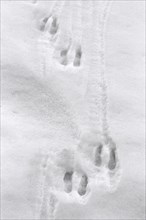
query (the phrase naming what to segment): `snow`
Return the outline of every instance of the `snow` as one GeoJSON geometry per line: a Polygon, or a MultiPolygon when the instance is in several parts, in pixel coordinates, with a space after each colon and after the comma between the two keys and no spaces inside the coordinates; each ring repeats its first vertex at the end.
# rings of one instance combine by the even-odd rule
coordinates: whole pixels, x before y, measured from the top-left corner
{"type": "MultiPolygon", "coordinates": [[[[2,144],[1,148],[2,204],[2,219],[36,219],[40,208],[38,204],[40,204],[44,188],[43,181],[43,168],[48,157],[55,161],[55,154],[59,155],[63,148],[70,161],[63,160],[55,162],[63,168],[56,171],[50,159],[46,171],[51,170],[55,173],[57,179],[49,180],[50,186],[56,186],[61,190],[57,194],[61,201],[58,207],[56,215],[56,219],[145,219],[145,199],[145,177],[144,118],[144,103],[145,97],[144,92],[145,80],[144,69],[145,47],[144,38],[144,1],[114,1],[109,19],[107,24],[106,41],[106,73],[108,89],[110,132],[117,145],[122,175],[118,188],[114,191],[107,190],[98,180],[106,177],[106,171],[103,167],[103,176],[96,178],[91,177],[88,192],[84,200],[76,191],[79,181],[80,172],[76,173],[74,177],[75,186],[73,192],[69,194],[62,192],[63,184],[63,174],[66,167],[70,170],[74,165],[74,160],[70,155],[77,155],[84,169],[91,169],[91,165],[81,160],[80,153],[77,149],[79,132],[83,129],[82,118],[83,112],[82,99],[86,86],[87,75],[82,66],[76,69],[69,63],[68,68],[59,64],[58,53],[54,54],[53,46],[54,38],[47,52],[48,43],[47,38],[42,37],[42,33],[39,29],[39,20],[51,10],[54,1],[41,1],[37,3],[30,1],[12,1],[1,1],[1,38],[2,42],[1,77],[2,93],[1,97],[2,105],[1,113],[2,117],[1,124],[2,130],[1,134],[2,144]],[[53,63],[53,70],[49,66],[52,61],[52,55],[58,60],[53,63]],[[44,59],[47,59],[47,66],[44,65],[44,59]],[[68,149],[73,153],[68,155],[68,149]]],[[[72,60],[72,52],[76,46],[76,38],[69,55],[72,60]]],[[[67,35],[66,42],[68,48],[69,36],[68,29],[64,26],[67,35]]],[[[77,32],[80,36],[80,28],[81,24],[77,22],[77,32]]],[[[67,46],[59,42],[57,50],[67,46]]],[[[65,22],[67,16],[66,11],[62,21],[65,22]]],[[[71,25],[69,20],[66,25],[71,25]]],[[[52,188],[54,194],[56,189],[52,188]]],[[[87,20],[87,27],[90,25],[87,20]]]]}

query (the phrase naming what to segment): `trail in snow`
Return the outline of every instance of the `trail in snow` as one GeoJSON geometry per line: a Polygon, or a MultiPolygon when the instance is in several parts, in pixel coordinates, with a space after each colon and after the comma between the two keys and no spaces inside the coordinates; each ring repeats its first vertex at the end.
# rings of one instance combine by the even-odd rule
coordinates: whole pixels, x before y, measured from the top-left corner
{"type": "MultiPolygon", "coordinates": [[[[86,49],[88,51],[84,58],[86,63],[85,65],[88,71],[88,81],[86,94],[84,100],[86,104],[84,115],[84,123],[83,121],[85,132],[83,129],[79,145],[77,148],[77,154],[75,153],[76,147],[73,152],[69,149],[65,152],[63,149],[60,157],[60,161],[64,159],[68,161],[63,164],[59,161],[59,167],[54,155],[54,159],[49,156],[46,161],[46,165],[41,168],[43,173],[41,179],[41,187],[40,210],[38,214],[41,219],[46,218],[54,218],[58,200],[65,198],[65,193],[71,193],[67,200],[84,203],[87,199],[89,195],[90,189],[93,183],[97,179],[96,185],[104,184],[111,190],[116,188],[120,178],[119,165],[116,146],[112,139],[110,138],[108,133],[107,110],[107,95],[105,78],[104,61],[104,31],[106,23],[107,14],[109,7],[109,1],[103,2],[88,2],[88,6],[93,9],[85,12],[83,2],[79,1],[73,3],[65,1],[58,5],[58,0],[52,8],[51,16],[43,18],[40,30],[42,33],[38,43],[40,56],[40,71],[42,76],[45,77],[52,71],[52,64],[54,59],[63,66],[67,66],[70,62],[68,52],[74,53],[70,58],[72,58],[72,68],[76,68],[84,65],[81,61],[82,55],[86,49]],[[57,174],[62,180],[60,186],[55,184],[56,176],[57,174]],[[89,21],[89,26],[84,25],[87,18],[89,21]],[[71,14],[71,4],[75,4],[71,14]],[[76,22],[74,22],[73,16],[77,16],[76,22]],[[73,162],[73,164],[70,169],[69,164],[73,162]],[[88,38],[83,37],[88,33],[88,38]],[[73,159],[67,159],[72,155],[73,159]],[[54,161],[52,166],[50,161],[54,161]],[[77,13],[75,15],[76,9],[77,7],[77,13]],[[86,128],[89,133],[86,133],[86,128]]],[[[63,100],[61,96],[59,100],[63,100]]]]}
{"type": "MultiPolygon", "coordinates": [[[[91,50],[91,65],[89,77],[90,77],[89,82],[89,90],[86,95],[89,96],[89,100],[88,105],[90,109],[89,112],[89,125],[91,126],[91,130],[94,129],[97,133],[101,133],[103,135],[104,141],[100,143],[96,151],[98,160],[95,162],[99,165],[101,162],[101,157],[104,145],[108,145],[107,146],[109,153],[109,160],[112,165],[108,166],[110,172],[114,170],[113,175],[113,180],[115,175],[115,181],[113,185],[115,184],[118,185],[120,178],[121,172],[119,166],[119,160],[117,154],[117,149],[116,145],[110,136],[109,131],[109,124],[107,120],[108,105],[107,88],[105,77],[106,72],[105,69],[105,50],[104,52],[105,44],[105,31],[107,19],[110,9],[112,1],[107,1],[101,2],[103,1],[95,2],[93,0],[92,5],[93,8],[92,13],[92,26],[91,30],[94,30],[90,40],[93,44],[89,43],[91,50]],[[98,20],[98,25],[96,24],[98,20]],[[117,180],[117,184],[116,183],[117,180]]],[[[109,175],[109,181],[111,178],[110,173],[109,175]]],[[[112,186],[112,180],[111,183],[112,186]]]]}
{"type": "Polygon", "coordinates": [[[39,38],[38,41],[37,45],[40,59],[39,58],[40,68],[40,72],[42,77],[45,77],[47,72],[47,71],[51,71],[52,63],[52,58],[54,55],[56,38],[58,38],[58,28],[60,25],[58,22],[60,18],[60,14],[62,13],[62,9],[65,3],[62,1],[55,1],[52,6],[52,7],[45,16],[43,14],[42,17],[38,23],[39,23],[39,28],[42,33],[39,38]],[[51,69],[46,69],[46,65],[50,68],[51,69]]]}
{"type": "MultiPolygon", "coordinates": [[[[42,219],[47,218],[53,218],[53,216],[57,203],[56,198],[55,200],[55,195],[50,193],[51,184],[49,180],[47,175],[48,175],[50,171],[50,167],[49,165],[49,170],[48,174],[44,171],[42,170],[46,169],[47,164],[46,166],[45,164],[45,169],[43,165],[43,167],[41,167],[42,171],[42,177],[40,177],[40,191],[39,196],[40,194],[39,204],[40,208],[38,208],[36,219],[38,217],[42,219]],[[54,199],[54,203],[53,201],[54,199]]],[[[41,75],[44,77],[48,69],[46,69],[46,64],[47,62],[47,66],[50,67],[54,53],[55,48],[54,41],[56,41],[55,36],[56,35],[58,30],[56,28],[56,31],[52,31],[52,27],[54,24],[53,22],[49,24],[51,25],[44,27],[44,31],[42,38],[39,42],[39,48],[41,57],[41,61],[40,64],[41,64],[40,68],[41,75]],[[48,62],[49,60],[49,58],[51,58],[50,63],[48,62]],[[48,57],[48,60],[45,59],[47,59],[48,57]],[[51,55],[50,53],[51,51],[51,55]]],[[[57,8],[56,10],[56,4],[54,4],[54,7],[52,11],[54,12],[53,17],[52,19],[58,20],[58,13],[55,12],[61,8],[57,8]]],[[[56,164],[53,164],[51,172],[54,172],[54,166],[56,166],[56,164]]],[[[66,9],[66,3],[65,5],[63,1],[62,3],[63,3],[65,7],[65,11],[71,11],[68,9],[66,9]]],[[[61,55],[63,55],[64,57],[63,51],[61,51],[61,55]]],[[[49,157],[48,161],[49,161],[53,159],[49,157]]],[[[46,161],[46,163],[50,165],[51,164],[46,161]]],[[[60,101],[61,100],[64,98],[60,97],[60,101]]],[[[64,61],[61,63],[65,65],[64,61]]],[[[53,187],[56,184],[52,184],[53,187]]],[[[57,2],[57,7],[58,5],[58,0],[57,2]]],[[[61,32],[61,36],[62,38],[62,34],[61,32]]],[[[59,42],[61,41],[59,38],[59,42]]],[[[54,177],[51,178],[54,179],[54,177]]],[[[46,24],[48,21],[47,19],[47,21],[46,24]]],[[[63,177],[63,172],[62,175],[63,177]]]]}
{"type": "MultiPolygon", "coordinates": [[[[4,11],[2,16],[3,24],[3,46],[6,56],[3,55],[3,73],[2,85],[4,118],[3,123],[3,187],[3,217],[9,219],[33,218],[33,205],[36,204],[36,219],[52,219],[58,213],[58,218],[97,218],[101,219],[106,218],[139,218],[144,216],[143,197],[143,169],[142,126],[143,117],[142,112],[142,83],[143,79],[142,72],[142,62],[133,62],[141,59],[143,51],[140,41],[142,27],[138,28],[143,21],[141,20],[142,4],[138,3],[124,3],[118,1],[111,16],[109,36],[109,62],[111,66],[108,85],[110,89],[110,102],[112,106],[110,110],[112,124],[107,123],[107,100],[106,75],[100,74],[105,72],[100,71],[99,76],[100,92],[96,99],[93,88],[93,97],[88,92],[87,112],[89,116],[93,114],[93,119],[99,117],[100,125],[88,120],[83,103],[87,100],[85,95],[87,83],[90,90],[94,83],[88,84],[86,71],[90,74],[92,69],[90,55],[93,51],[88,46],[86,35],[94,41],[96,36],[90,36],[91,27],[93,23],[92,10],[99,10],[98,16],[94,15],[98,21],[104,17],[104,7],[100,1],[101,10],[88,4],[80,8],[81,2],[77,1],[71,1],[71,12],[69,30],[66,39],[70,39],[64,44],[60,45],[61,33],[60,28],[65,20],[61,16],[63,8],[57,9],[60,5],[53,9],[53,1],[47,5],[47,1],[36,1],[32,4],[21,2],[3,2],[4,11]],[[93,129],[90,122],[106,137],[112,131],[119,142],[124,172],[120,189],[114,193],[106,193],[116,189],[120,177],[120,168],[117,148],[112,138],[102,139],[100,134],[94,133],[85,133],[86,127],[93,129]],[[92,104],[96,108],[95,99],[99,101],[100,117],[92,111],[92,104]],[[67,58],[66,66],[61,61],[61,56],[67,58]],[[76,54],[80,61],[74,66],[76,54]],[[116,45],[121,52],[114,54],[116,45]],[[59,205],[62,209],[57,208],[58,201],[63,201],[59,205]],[[32,20],[32,12],[34,12],[34,26],[32,20]],[[122,53],[127,54],[124,61],[122,53]],[[62,204],[63,203],[74,203],[74,205],[62,204]],[[141,9],[137,12],[138,4],[141,9]],[[52,9],[56,15],[52,16],[52,9]],[[41,21],[44,28],[40,28],[41,21]],[[33,38],[37,40],[32,44],[33,38]],[[37,70],[32,73],[32,68],[37,70]],[[72,26],[72,20],[76,21],[72,26]],[[37,52],[35,45],[39,47],[37,52]],[[112,63],[115,57],[116,63],[112,63]],[[135,129],[135,123],[139,129],[135,129]],[[82,207],[80,204],[87,205],[82,207]]],[[[101,52],[99,58],[99,69],[105,67],[100,63],[104,48],[103,31],[98,30],[102,35],[96,37],[101,39],[102,44],[96,46],[101,52]]],[[[97,35],[93,27],[92,32],[97,35]]]]}

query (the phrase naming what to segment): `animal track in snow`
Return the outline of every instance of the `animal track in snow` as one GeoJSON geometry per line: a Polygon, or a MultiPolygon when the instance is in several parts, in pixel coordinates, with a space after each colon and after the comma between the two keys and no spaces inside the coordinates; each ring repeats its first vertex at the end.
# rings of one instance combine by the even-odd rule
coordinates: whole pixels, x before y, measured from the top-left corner
{"type": "Polygon", "coordinates": [[[68,57],[67,59],[68,50],[67,49],[63,49],[62,51],[61,49],[60,56],[60,63],[63,65],[67,65],[68,63],[68,57]]]}
{"type": "Polygon", "coordinates": [[[73,66],[76,66],[77,67],[81,65],[81,61],[82,53],[81,46],[80,46],[76,49],[75,53],[75,57],[73,62],[73,66]]]}
{"type": "Polygon", "coordinates": [[[113,152],[116,152],[115,144],[111,138],[107,138],[106,142],[99,140],[97,143],[96,138],[96,134],[93,142],[93,134],[83,137],[83,141],[81,142],[76,150],[76,154],[69,150],[67,151],[62,150],[62,154],[57,155],[54,151],[54,154],[49,153],[50,155],[45,155],[41,165],[43,171],[42,188],[42,196],[40,206],[40,219],[49,218],[53,219],[56,211],[59,200],[64,202],[69,201],[78,202],[82,204],[89,199],[92,190],[91,183],[94,182],[94,187],[102,185],[107,187],[107,190],[111,191],[111,190],[116,188],[119,180],[119,163],[116,153],[113,160],[113,152]],[[54,161],[58,161],[58,158],[61,162],[57,163],[54,161]],[[116,174],[118,169],[118,175],[116,174]],[[67,198],[66,193],[68,196],[67,198]]]}
{"type": "Polygon", "coordinates": [[[88,177],[85,175],[84,174],[81,178],[80,184],[78,190],[79,195],[81,195],[82,196],[86,194],[86,190],[88,183],[88,177]]]}
{"type": "Polygon", "coordinates": [[[66,191],[68,193],[72,191],[72,178],[73,172],[72,171],[70,172],[66,172],[64,176],[65,192],[66,191]]]}
{"type": "Polygon", "coordinates": [[[95,165],[99,167],[100,165],[101,167],[102,161],[101,155],[103,146],[102,144],[101,144],[96,148],[95,155],[95,165]]]}
{"type": "MultiPolygon", "coordinates": [[[[52,56],[52,60],[57,55],[53,55],[59,52],[58,57],[57,59],[59,63],[66,66],[71,63],[72,63],[73,67],[78,67],[81,65],[82,51],[80,43],[79,45],[79,40],[81,43],[82,31],[78,29],[83,27],[82,26],[82,19],[80,15],[81,11],[82,10],[78,10],[78,8],[79,7],[75,8],[78,12],[76,16],[78,16],[77,18],[78,22],[75,22],[72,16],[74,16],[74,13],[70,13],[70,10],[72,10],[70,6],[71,3],[62,1],[62,4],[60,4],[54,3],[54,7],[48,15],[49,16],[42,17],[40,22],[39,29],[45,34],[44,36],[44,40],[46,37],[46,41],[48,41],[48,44],[52,45],[54,49],[52,56]],[[75,41],[75,45],[73,45],[74,43],[71,39],[76,35],[78,35],[74,41],[75,41]],[[76,31],[74,24],[73,26],[74,21],[78,27],[76,31]],[[66,20],[64,16],[65,15],[69,18],[66,20]],[[54,42],[53,46],[52,43],[52,42],[54,42]],[[48,36],[47,38],[47,34],[48,32],[48,36]],[[75,30],[71,29],[74,28],[75,30]],[[57,13],[58,10],[58,15],[57,13]],[[75,32],[74,34],[72,33],[75,32]]],[[[74,2],[73,5],[79,6],[75,4],[82,4],[78,2],[78,3],[74,2]]],[[[46,64],[47,65],[47,61],[44,61],[46,64]]]]}
{"type": "Polygon", "coordinates": [[[50,27],[49,33],[52,35],[55,35],[57,33],[59,25],[57,19],[57,17],[53,17],[52,20],[50,27]]]}
{"type": "MultiPolygon", "coordinates": [[[[106,139],[105,143],[103,138],[101,141],[100,138],[97,142],[97,139],[96,134],[87,134],[88,135],[83,136],[82,140],[79,145],[77,149],[77,154],[80,156],[76,157],[74,157],[75,164],[72,170],[68,172],[68,164],[73,162],[69,161],[66,163],[66,167],[63,168],[67,170],[66,171],[63,179],[64,183],[64,187],[65,192],[70,194],[71,193],[76,191],[77,189],[77,193],[84,198],[88,193],[90,189],[90,184],[91,180],[97,177],[98,185],[105,185],[109,188],[113,189],[118,184],[118,180],[116,183],[117,175],[117,169],[119,169],[119,161],[116,154],[114,157],[113,154],[116,151],[115,144],[111,138],[110,137],[106,139]],[[75,182],[74,176],[78,176],[78,183],[75,182]],[[92,164],[91,168],[88,164],[92,164]],[[93,135],[94,135],[94,142],[93,139],[93,135]]],[[[67,160],[68,156],[66,159],[64,156],[63,161],[67,160]]]]}
{"type": "Polygon", "coordinates": [[[110,156],[109,162],[108,163],[108,167],[110,170],[114,170],[116,168],[117,160],[118,160],[117,157],[117,152],[116,145],[110,137],[109,142],[110,156]]]}
{"type": "Polygon", "coordinates": [[[49,16],[42,18],[40,22],[39,29],[40,27],[40,31],[44,31],[49,18],[51,17],[49,16]]]}
{"type": "MultiPolygon", "coordinates": [[[[83,51],[88,51],[85,62],[89,73],[87,89],[85,97],[85,101],[87,105],[86,111],[83,123],[83,127],[92,133],[91,137],[87,135],[84,141],[80,137],[80,143],[76,150],[77,152],[74,157],[75,164],[72,170],[68,170],[68,166],[64,167],[60,165],[52,175],[54,179],[59,171],[60,178],[59,185],[54,188],[50,185],[47,172],[44,177],[43,194],[41,207],[41,216],[46,217],[50,216],[45,210],[49,210],[48,205],[53,215],[57,203],[56,197],[60,195],[71,195],[70,200],[80,201],[79,197],[85,198],[92,189],[90,183],[96,179],[96,183],[99,185],[105,185],[109,190],[117,187],[120,177],[119,161],[118,159],[116,146],[113,140],[109,136],[107,116],[107,94],[105,78],[104,61],[104,27],[106,23],[106,17],[107,13],[108,1],[94,1],[88,3],[92,9],[91,11],[86,9],[87,14],[80,18],[76,21],[78,28],[75,33],[78,33],[78,38],[74,40],[73,28],[72,30],[71,25],[73,21],[73,17],[70,17],[70,11],[71,9],[70,4],[77,4],[73,2],[65,2],[64,6],[60,11],[60,15],[58,16],[52,14],[52,23],[50,22],[49,30],[48,33],[52,35],[58,35],[54,42],[49,41],[46,34],[47,45],[51,44],[51,57],[56,53],[52,51],[57,51],[57,61],[62,65],[66,66],[72,62],[73,68],[81,66],[81,60],[83,55],[83,51]],[[81,34],[81,30],[78,29],[83,25],[84,33],[81,34]],[[71,47],[74,55],[70,58],[71,47]],[[66,17],[68,18],[66,27],[65,25],[66,17]],[[86,22],[88,19],[88,28],[86,28],[86,22]],[[96,130],[93,135],[92,130],[96,130]],[[50,195],[55,195],[53,199],[50,195]],[[86,37],[86,32],[88,31],[87,38],[86,37]],[[75,176],[77,176],[77,181],[75,180],[75,176]],[[97,134],[101,137],[99,139],[97,134]],[[75,192],[76,192],[78,196],[77,198],[75,192]]],[[[44,168],[48,171],[53,169],[49,162],[44,168]]],[[[84,7],[82,3],[82,14],[84,11],[84,7]]],[[[46,55],[43,55],[45,61],[46,63],[46,55]]],[[[46,17],[45,21],[47,25],[48,21],[46,17]]],[[[46,51],[46,47],[44,47],[44,51],[46,51]]],[[[53,161],[53,157],[49,159],[53,161]]],[[[64,160],[68,160],[66,157],[64,160]]]]}

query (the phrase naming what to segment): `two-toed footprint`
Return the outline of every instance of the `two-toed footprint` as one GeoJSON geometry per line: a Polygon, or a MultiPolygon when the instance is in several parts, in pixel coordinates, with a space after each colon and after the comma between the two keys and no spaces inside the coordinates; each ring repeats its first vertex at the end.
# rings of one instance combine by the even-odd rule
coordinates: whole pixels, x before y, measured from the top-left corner
{"type": "Polygon", "coordinates": [[[81,65],[81,61],[82,53],[81,46],[78,46],[75,50],[75,52],[73,60],[71,60],[71,57],[70,59],[69,54],[72,46],[71,44],[66,48],[62,49],[60,52],[60,64],[64,65],[65,66],[66,66],[71,63],[73,63],[74,68],[75,67],[79,67],[81,65]]]}
{"type": "MultiPolygon", "coordinates": [[[[72,62],[73,66],[76,67],[80,67],[81,63],[82,53],[81,45],[79,45],[73,50],[71,41],[69,42],[67,47],[60,46],[60,57],[59,61],[61,65],[67,66],[68,64],[72,62]],[[69,53],[74,53],[73,59],[69,57],[69,53]],[[74,60],[71,60],[72,59],[74,60]]],[[[48,32],[49,36],[48,34],[50,40],[54,39],[61,38],[61,36],[57,36],[57,33],[61,33],[59,31],[59,25],[57,17],[53,16],[48,16],[43,18],[42,18],[40,22],[40,26],[39,27],[40,31],[44,32],[48,32]]],[[[54,44],[54,46],[54,52],[56,49],[54,44]]],[[[71,37],[70,38],[71,40],[71,37]]]]}
{"type": "Polygon", "coordinates": [[[102,165],[102,166],[106,166],[108,169],[113,171],[116,167],[118,158],[117,159],[117,154],[116,145],[110,136],[106,141],[108,143],[102,144],[98,144],[100,145],[96,148],[95,155],[95,164],[98,168],[99,167],[102,165]],[[103,164],[106,162],[102,161],[102,157],[104,158],[103,154],[102,156],[103,152],[104,145],[107,146],[109,153],[108,159],[108,163],[107,164],[103,164]]]}
{"type": "MultiPolygon", "coordinates": [[[[95,171],[99,174],[107,175],[105,178],[105,182],[109,177],[108,172],[116,170],[117,165],[118,161],[116,149],[116,145],[112,139],[110,138],[107,139],[106,142],[102,141],[100,143],[101,138],[96,140],[90,139],[90,136],[88,136],[88,139],[83,138],[79,145],[80,150],[83,152],[84,157],[92,160],[93,168],[95,167],[95,171]],[[90,156],[94,154],[94,157],[90,156]],[[106,174],[105,174],[105,170],[107,170],[106,174]],[[98,170],[96,168],[97,166],[98,170]]],[[[86,170],[87,168],[86,164],[81,165],[86,167],[80,167],[82,168],[77,170],[75,166],[72,171],[66,171],[66,172],[63,179],[64,181],[64,189],[66,193],[71,193],[74,188],[74,184],[75,184],[73,176],[77,173],[78,178],[80,178],[78,185],[76,188],[78,195],[83,196],[87,194],[87,186],[89,190],[89,186],[90,188],[89,182],[92,175],[86,170]],[[82,170],[81,174],[78,170],[82,170]]],[[[77,160],[81,160],[83,159],[79,156],[77,160]]],[[[76,163],[80,164],[80,161],[76,163]]],[[[96,177],[96,172],[95,175],[96,177]]],[[[85,162],[86,163],[86,159],[85,162]]]]}
{"type": "MultiPolygon", "coordinates": [[[[58,53],[57,58],[58,62],[62,65],[67,66],[72,63],[73,67],[79,67],[81,66],[82,52],[82,48],[81,43],[78,42],[74,39],[72,34],[73,30],[70,30],[72,26],[72,23],[70,23],[70,27],[64,27],[62,23],[63,22],[64,23],[63,13],[65,9],[66,11],[68,6],[64,3],[64,5],[61,10],[61,3],[58,9],[58,11],[60,7],[61,13],[60,15],[55,13],[51,12],[46,15],[40,19],[39,24],[39,30],[44,33],[42,33],[48,42],[48,44],[50,40],[51,46],[55,47],[54,48],[54,54],[58,53]],[[69,29],[68,31],[66,30],[69,29]]],[[[75,22],[72,19],[71,20],[71,22],[75,22]]],[[[69,21],[68,24],[66,25],[69,25],[69,21]]],[[[53,6],[56,7],[58,6],[53,6]]]]}
{"type": "Polygon", "coordinates": [[[49,15],[44,17],[40,20],[40,23],[39,27],[40,31],[44,32],[48,32],[52,37],[56,35],[58,31],[59,26],[58,19],[56,16],[49,15]]]}
{"type": "MultiPolygon", "coordinates": [[[[64,189],[66,193],[68,193],[72,192],[73,184],[72,180],[73,178],[73,171],[69,172],[66,172],[63,179],[64,181],[64,187],[65,187],[64,189]]],[[[81,177],[81,179],[78,187],[78,191],[77,191],[80,196],[84,196],[85,195],[87,190],[86,190],[88,183],[88,178],[86,174],[83,174],[81,177]]]]}

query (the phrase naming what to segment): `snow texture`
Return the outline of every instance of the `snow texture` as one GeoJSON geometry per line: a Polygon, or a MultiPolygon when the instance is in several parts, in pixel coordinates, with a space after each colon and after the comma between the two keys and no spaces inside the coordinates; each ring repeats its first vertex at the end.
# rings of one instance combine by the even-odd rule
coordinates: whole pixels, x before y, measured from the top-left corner
{"type": "Polygon", "coordinates": [[[1,150],[2,156],[2,219],[140,219],[144,219],[144,108],[144,1],[139,1],[68,1],[15,1],[1,1],[2,15],[2,59],[1,63],[2,77],[2,146],[1,150]]]}

